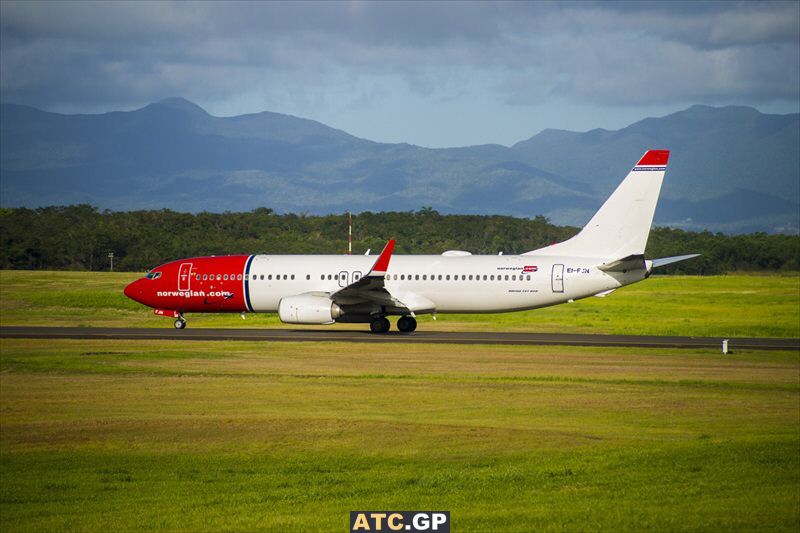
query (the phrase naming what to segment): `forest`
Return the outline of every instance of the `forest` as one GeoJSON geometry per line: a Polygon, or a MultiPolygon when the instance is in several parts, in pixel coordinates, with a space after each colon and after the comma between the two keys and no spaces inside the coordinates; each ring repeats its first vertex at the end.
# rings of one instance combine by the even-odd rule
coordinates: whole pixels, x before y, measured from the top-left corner
{"type": "MultiPolygon", "coordinates": [[[[109,271],[109,253],[114,253],[114,271],[145,271],[166,261],[185,257],[244,253],[287,254],[347,254],[348,218],[346,214],[315,216],[300,214],[278,214],[267,208],[259,208],[249,212],[201,213],[183,213],[166,210],[118,211],[100,210],[87,204],[61,207],[0,209],[0,269],[109,271]]],[[[477,254],[517,254],[562,241],[577,233],[579,228],[554,225],[541,216],[529,219],[506,216],[444,215],[430,208],[410,212],[364,212],[353,215],[353,254],[378,253],[388,239],[397,238],[396,254],[439,254],[446,250],[464,250],[477,254]]],[[[714,274],[738,271],[796,271],[800,269],[800,236],[757,233],[742,235],[687,231],[657,227],[651,231],[646,253],[648,259],[700,252],[701,257],[659,269],[659,273],[714,274]]]]}

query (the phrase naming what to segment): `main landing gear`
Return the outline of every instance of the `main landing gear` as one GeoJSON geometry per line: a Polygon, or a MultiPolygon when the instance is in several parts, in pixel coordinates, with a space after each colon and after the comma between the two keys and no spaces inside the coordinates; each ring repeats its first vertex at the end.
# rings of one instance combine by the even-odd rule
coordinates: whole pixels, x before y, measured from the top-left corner
{"type": "Polygon", "coordinates": [[[415,331],[417,326],[417,322],[415,318],[410,316],[404,316],[399,318],[397,322],[397,327],[400,332],[404,332],[409,333],[415,331]]]}
{"type": "MultiPolygon", "coordinates": [[[[410,316],[403,316],[397,320],[397,327],[400,332],[409,333],[415,331],[417,326],[417,322],[415,318],[410,316]]],[[[372,333],[385,333],[389,331],[390,327],[390,323],[388,319],[384,317],[377,318],[370,323],[370,329],[372,333]]]]}
{"type": "Polygon", "coordinates": [[[175,329],[184,329],[186,326],[186,321],[183,317],[179,317],[174,321],[174,325],[175,329]]]}
{"type": "Polygon", "coordinates": [[[383,317],[373,320],[370,324],[370,329],[372,333],[385,333],[389,331],[390,327],[390,323],[388,319],[383,317]]]}

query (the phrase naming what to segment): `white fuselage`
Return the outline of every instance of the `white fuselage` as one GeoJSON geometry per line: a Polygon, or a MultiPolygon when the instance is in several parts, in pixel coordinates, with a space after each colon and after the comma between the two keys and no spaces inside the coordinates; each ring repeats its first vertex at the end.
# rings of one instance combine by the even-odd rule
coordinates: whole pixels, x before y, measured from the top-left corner
{"type": "MultiPolygon", "coordinates": [[[[393,256],[385,279],[386,289],[416,313],[436,312],[451,313],[486,313],[516,311],[553,305],[590,296],[642,280],[645,276],[645,270],[607,273],[596,268],[603,258],[510,255],[458,256],[435,255],[407,256],[393,256]]],[[[310,292],[334,293],[368,273],[375,260],[375,256],[285,255],[256,255],[251,262],[247,276],[250,308],[255,312],[277,312],[281,298],[310,292]]]]}

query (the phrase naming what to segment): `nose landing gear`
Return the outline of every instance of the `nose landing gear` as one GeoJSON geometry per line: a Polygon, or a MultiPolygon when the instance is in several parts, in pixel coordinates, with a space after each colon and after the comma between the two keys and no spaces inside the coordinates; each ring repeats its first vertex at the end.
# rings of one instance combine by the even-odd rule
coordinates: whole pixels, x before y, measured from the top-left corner
{"type": "Polygon", "coordinates": [[[183,317],[179,317],[174,321],[174,325],[175,329],[184,329],[186,326],[186,321],[183,317]]]}

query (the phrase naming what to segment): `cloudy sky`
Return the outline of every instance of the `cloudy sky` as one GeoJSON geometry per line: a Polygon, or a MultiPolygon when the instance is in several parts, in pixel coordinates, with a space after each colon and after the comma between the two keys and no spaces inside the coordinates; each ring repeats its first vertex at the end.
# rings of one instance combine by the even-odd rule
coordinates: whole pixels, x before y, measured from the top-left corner
{"type": "Polygon", "coordinates": [[[225,116],[269,110],[314,119],[367,139],[440,147],[489,143],[512,144],[547,128],[586,130],[598,127],[616,129],[646,116],[661,116],[696,103],[749,105],[773,113],[798,112],[800,105],[800,6],[798,2],[533,3],[429,2],[186,3],[182,2],[20,2],[0,1],[0,100],[68,113],[134,109],[169,96],[184,96],[216,115],[225,116]]]}

